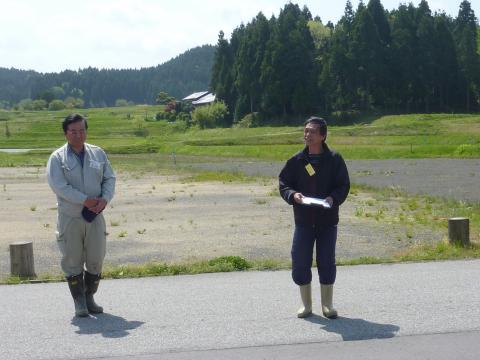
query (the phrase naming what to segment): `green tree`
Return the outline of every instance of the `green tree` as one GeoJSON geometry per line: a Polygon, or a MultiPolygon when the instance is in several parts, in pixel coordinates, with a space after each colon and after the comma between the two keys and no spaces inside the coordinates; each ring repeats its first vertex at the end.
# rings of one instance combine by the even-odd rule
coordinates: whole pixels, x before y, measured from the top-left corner
{"type": "Polygon", "coordinates": [[[330,46],[326,49],[324,54],[318,54],[321,68],[319,81],[323,97],[324,109],[325,113],[331,110],[348,110],[355,106],[355,85],[356,71],[350,50],[352,39],[352,33],[355,15],[352,8],[351,2],[347,1],[345,8],[344,14],[333,31],[330,41],[330,46]]]}
{"type": "Polygon", "coordinates": [[[454,41],[452,33],[449,28],[449,19],[444,14],[436,16],[434,20],[435,36],[433,47],[435,52],[433,56],[435,60],[435,96],[437,103],[436,111],[441,111],[452,112],[455,107],[455,98],[457,91],[459,74],[454,41]]]}
{"type": "Polygon", "coordinates": [[[460,9],[455,22],[454,36],[457,49],[458,60],[464,92],[464,100],[466,111],[471,111],[473,104],[473,98],[478,97],[480,80],[479,76],[480,67],[479,56],[477,52],[477,20],[469,2],[465,0],[460,4],[460,9]]]}
{"type": "Polygon", "coordinates": [[[375,96],[381,89],[376,87],[382,82],[380,77],[383,72],[384,62],[382,46],[383,46],[376,27],[369,11],[365,8],[357,11],[352,33],[352,40],[350,50],[356,71],[355,85],[356,91],[356,103],[361,110],[369,110],[376,106],[378,100],[375,96]]]}
{"type": "Polygon", "coordinates": [[[263,91],[263,112],[271,116],[280,116],[284,118],[301,116],[311,112],[314,107],[314,94],[316,90],[314,60],[315,46],[307,24],[308,20],[298,6],[290,3],[281,10],[277,21],[272,25],[272,33],[266,47],[264,59],[262,66],[262,74],[261,79],[263,91]]]}
{"type": "Polygon", "coordinates": [[[156,103],[161,105],[165,105],[170,102],[175,101],[175,98],[171,96],[167,93],[162,91],[158,94],[156,99],[156,103]]]}
{"type": "Polygon", "coordinates": [[[54,97],[54,99],[64,99],[65,97],[65,92],[63,88],[64,87],[58,86],[54,86],[50,89],[54,97]]]}
{"type": "Polygon", "coordinates": [[[260,81],[261,71],[261,67],[264,56],[266,44],[270,35],[269,23],[263,14],[259,13],[253,21],[246,26],[244,35],[240,40],[237,57],[235,57],[234,70],[235,86],[237,90],[237,94],[234,117],[235,120],[242,118],[245,114],[258,111],[260,105],[262,93],[262,89],[260,81]]]}
{"type": "Polygon", "coordinates": [[[233,71],[234,54],[231,45],[224,37],[223,31],[220,31],[214,57],[214,61],[212,69],[212,75],[210,85],[211,91],[215,93],[217,98],[224,102],[229,109],[233,109],[235,105],[235,95],[233,71]]]}

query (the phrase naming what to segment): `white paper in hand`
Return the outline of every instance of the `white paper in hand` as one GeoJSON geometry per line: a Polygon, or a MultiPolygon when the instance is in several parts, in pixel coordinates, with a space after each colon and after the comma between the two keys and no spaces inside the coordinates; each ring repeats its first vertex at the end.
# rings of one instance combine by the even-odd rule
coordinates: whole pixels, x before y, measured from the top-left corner
{"type": "Polygon", "coordinates": [[[313,206],[320,206],[328,209],[331,208],[330,204],[324,199],[309,197],[303,197],[302,200],[303,200],[303,204],[313,206]]]}

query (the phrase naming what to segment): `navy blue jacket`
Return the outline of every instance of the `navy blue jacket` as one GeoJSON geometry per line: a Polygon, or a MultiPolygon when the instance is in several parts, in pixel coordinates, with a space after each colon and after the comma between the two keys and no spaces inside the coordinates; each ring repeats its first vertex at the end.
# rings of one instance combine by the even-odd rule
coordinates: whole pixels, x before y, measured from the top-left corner
{"type": "Polygon", "coordinates": [[[350,189],[350,184],[348,172],[346,165],[340,154],[330,150],[324,142],[319,165],[312,165],[315,171],[314,175],[310,176],[305,167],[309,164],[308,157],[308,147],[298,153],[288,160],[279,175],[279,188],[281,196],[288,204],[293,205],[295,224],[299,225],[316,226],[324,226],[337,225],[339,220],[339,206],[345,201],[350,189]],[[308,197],[324,198],[331,196],[333,200],[333,206],[329,209],[298,204],[294,201],[293,197],[295,192],[299,192],[308,197]]]}

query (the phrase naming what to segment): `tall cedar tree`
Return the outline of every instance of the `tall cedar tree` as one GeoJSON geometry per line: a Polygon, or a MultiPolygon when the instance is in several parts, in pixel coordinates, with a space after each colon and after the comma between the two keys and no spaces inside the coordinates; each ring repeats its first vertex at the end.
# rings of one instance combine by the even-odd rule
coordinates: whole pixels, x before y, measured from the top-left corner
{"type": "Polygon", "coordinates": [[[262,96],[262,90],[260,82],[261,71],[261,67],[264,56],[266,44],[270,36],[269,22],[262,13],[259,13],[254,20],[245,27],[245,34],[240,40],[238,55],[235,60],[234,69],[235,85],[238,92],[238,96],[235,104],[234,119],[239,120],[248,113],[258,112],[262,96]]]}
{"type": "Polygon", "coordinates": [[[314,54],[315,48],[307,23],[311,19],[305,17],[305,12],[302,12],[298,6],[290,3],[281,10],[277,21],[271,18],[272,29],[271,36],[267,44],[262,69],[261,83],[264,90],[264,95],[262,101],[262,109],[269,117],[281,117],[291,119],[308,113],[313,109],[315,92],[314,54]]]}
{"type": "Polygon", "coordinates": [[[479,71],[480,69],[479,56],[477,52],[477,20],[469,2],[465,0],[461,3],[459,12],[455,22],[454,36],[457,47],[458,61],[460,67],[461,81],[463,84],[464,98],[465,110],[470,111],[474,109],[474,105],[473,98],[479,95],[480,87],[479,71]]]}
{"type": "Polygon", "coordinates": [[[233,70],[234,56],[232,47],[224,37],[224,32],[220,30],[217,46],[215,53],[210,86],[210,90],[214,92],[217,98],[224,101],[228,108],[228,109],[232,109],[235,102],[235,94],[233,74],[233,70]]]}

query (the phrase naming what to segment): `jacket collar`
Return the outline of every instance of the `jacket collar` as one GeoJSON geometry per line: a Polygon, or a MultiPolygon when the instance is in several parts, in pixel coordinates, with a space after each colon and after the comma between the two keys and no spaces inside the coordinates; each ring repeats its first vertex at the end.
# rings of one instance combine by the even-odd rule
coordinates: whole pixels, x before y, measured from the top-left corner
{"type": "MultiPolygon", "coordinates": [[[[73,151],[67,141],[67,143],[63,146],[63,156],[65,164],[69,169],[73,169],[78,163],[78,160],[77,160],[73,151]]],[[[84,146],[84,163],[89,155],[90,149],[87,143],[85,143],[84,146]]]]}
{"type": "MultiPolygon", "coordinates": [[[[308,155],[309,155],[307,146],[305,146],[303,150],[298,153],[296,155],[298,159],[303,159],[307,161],[308,161],[308,155]]],[[[328,146],[324,141],[322,145],[323,149],[323,153],[330,153],[331,151],[328,146]]]]}

